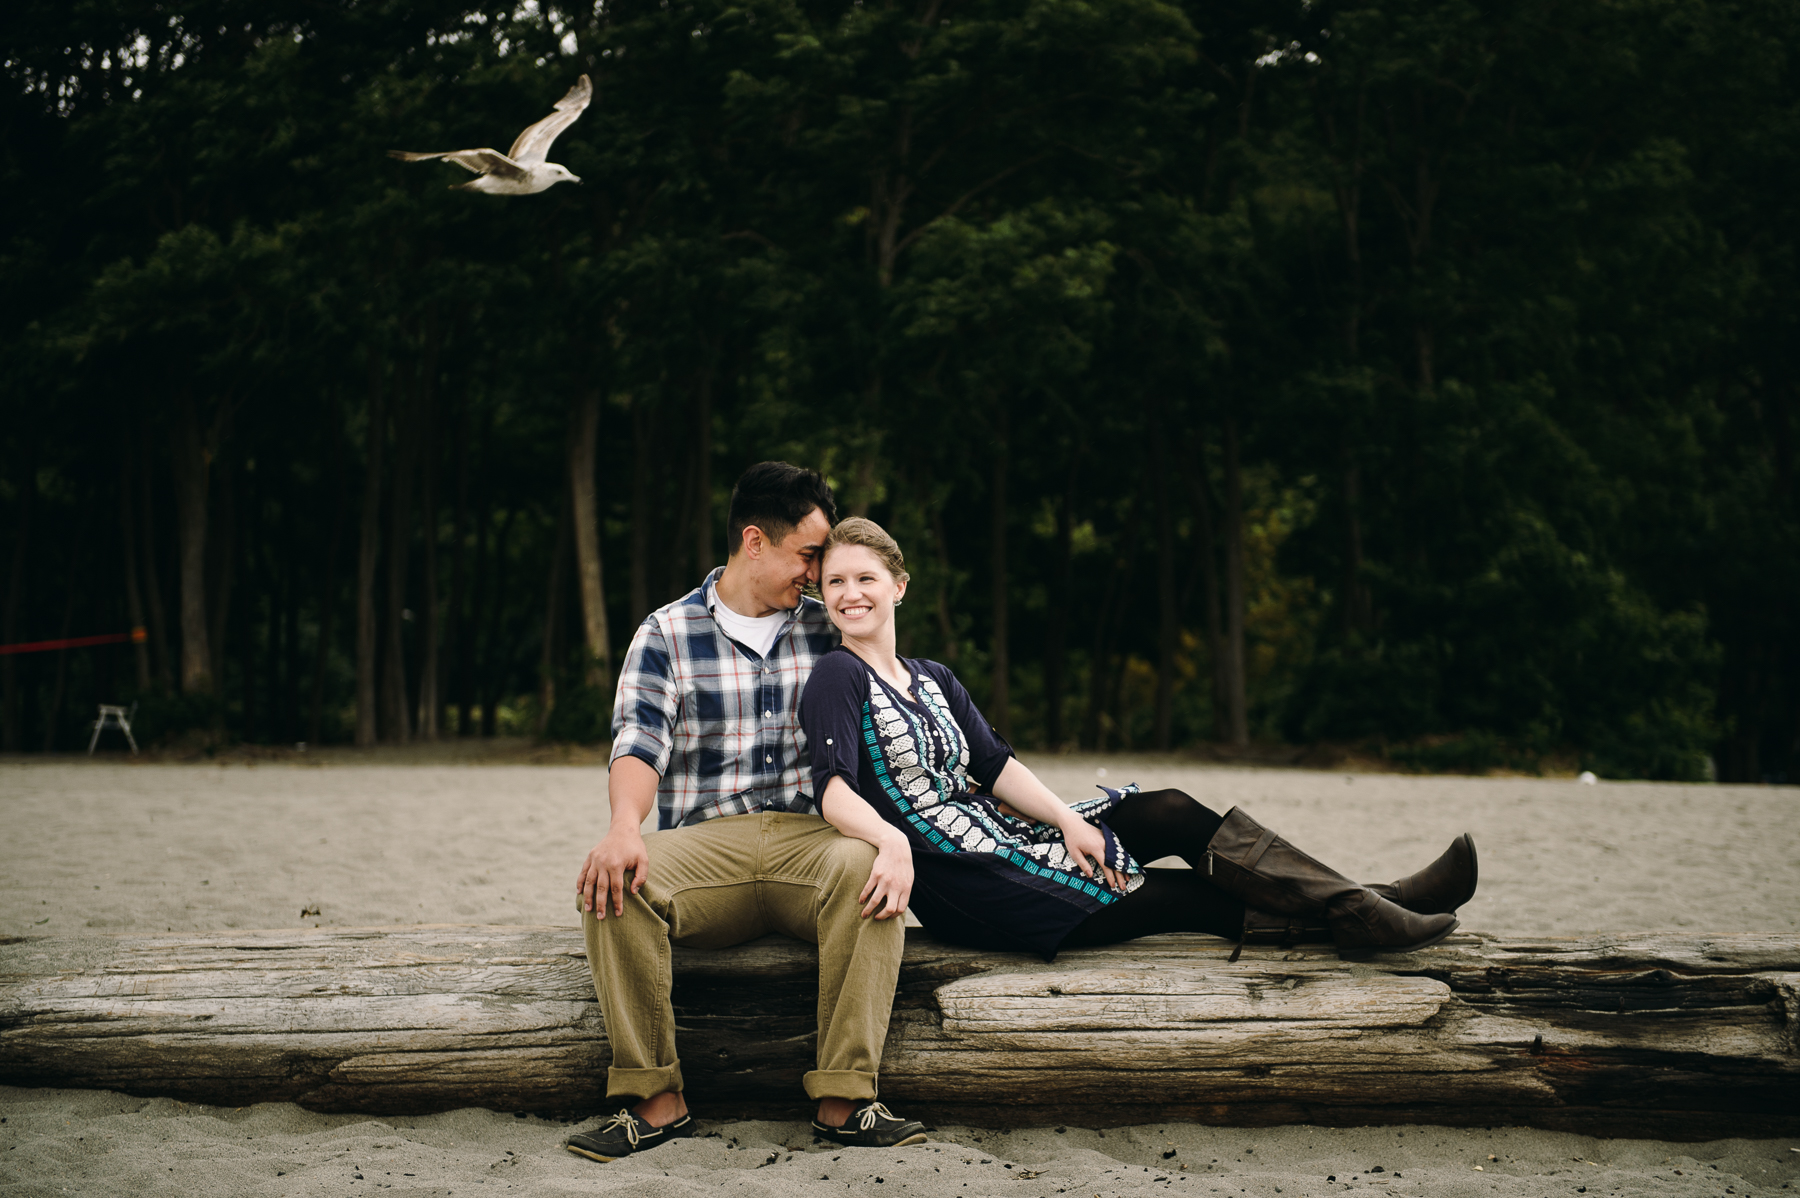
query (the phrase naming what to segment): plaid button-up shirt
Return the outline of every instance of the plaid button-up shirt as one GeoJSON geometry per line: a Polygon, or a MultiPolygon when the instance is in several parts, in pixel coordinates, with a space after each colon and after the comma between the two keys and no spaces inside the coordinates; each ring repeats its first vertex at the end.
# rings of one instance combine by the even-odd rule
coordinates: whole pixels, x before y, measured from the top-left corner
{"type": "Polygon", "coordinates": [[[730,638],[713,616],[720,569],[715,569],[698,589],[648,615],[635,634],[621,669],[614,703],[612,760],[632,754],[658,771],[658,828],[669,829],[717,817],[771,810],[817,812],[810,790],[810,755],[797,713],[799,696],[817,661],[840,642],[821,602],[805,596],[788,617],[765,659],[730,638]]]}

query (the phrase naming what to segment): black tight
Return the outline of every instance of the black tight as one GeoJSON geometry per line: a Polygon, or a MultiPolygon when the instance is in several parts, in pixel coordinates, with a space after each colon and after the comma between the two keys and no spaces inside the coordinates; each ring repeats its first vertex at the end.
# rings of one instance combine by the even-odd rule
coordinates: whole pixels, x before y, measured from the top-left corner
{"type": "Polygon", "coordinates": [[[1181,790],[1168,790],[1128,795],[1101,819],[1113,832],[1127,852],[1142,864],[1172,855],[1181,857],[1195,870],[1204,869],[1203,858],[1208,845],[1223,823],[1223,818],[1181,790]]]}
{"type": "Polygon", "coordinates": [[[1172,855],[1185,859],[1192,869],[1145,869],[1146,882],[1128,896],[1100,909],[1074,928],[1062,944],[1063,948],[1100,946],[1166,932],[1201,932],[1236,940],[1243,934],[1244,907],[1241,901],[1217,888],[1204,871],[1204,849],[1224,819],[1183,792],[1173,789],[1128,796],[1102,818],[1128,853],[1142,864],[1172,855]]]}

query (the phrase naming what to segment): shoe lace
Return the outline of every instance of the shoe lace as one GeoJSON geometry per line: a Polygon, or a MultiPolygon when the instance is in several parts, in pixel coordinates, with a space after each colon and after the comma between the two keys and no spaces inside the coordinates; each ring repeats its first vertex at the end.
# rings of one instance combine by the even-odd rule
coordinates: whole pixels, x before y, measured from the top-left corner
{"type": "Polygon", "coordinates": [[[879,1101],[872,1101],[858,1113],[859,1130],[864,1131],[871,1130],[880,1119],[897,1122],[900,1120],[879,1101]]]}
{"type": "Polygon", "coordinates": [[[641,1139],[636,1117],[627,1109],[623,1109],[598,1130],[601,1134],[621,1129],[630,1144],[635,1148],[641,1139]]]}

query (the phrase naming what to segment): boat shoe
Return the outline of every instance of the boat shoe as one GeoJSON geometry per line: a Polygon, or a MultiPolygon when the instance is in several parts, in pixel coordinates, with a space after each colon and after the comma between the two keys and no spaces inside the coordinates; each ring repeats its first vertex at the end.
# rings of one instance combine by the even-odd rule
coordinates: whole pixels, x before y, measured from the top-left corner
{"type": "Polygon", "coordinates": [[[899,1147],[925,1142],[927,1136],[922,1122],[898,1118],[879,1101],[869,1100],[854,1108],[842,1127],[831,1127],[815,1119],[812,1124],[816,1136],[843,1147],[899,1147]]]}
{"type": "Polygon", "coordinates": [[[567,1150],[597,1161],[608,1162],[655,1147],[674,1139],[690,1137],[695,1133],[695,1124],[690,1114],[685,1114],[669,1124],[658,1127],[625,1109],[597,1128],[590,1131],[572,1134],[565,1143],[567,1150]]]}

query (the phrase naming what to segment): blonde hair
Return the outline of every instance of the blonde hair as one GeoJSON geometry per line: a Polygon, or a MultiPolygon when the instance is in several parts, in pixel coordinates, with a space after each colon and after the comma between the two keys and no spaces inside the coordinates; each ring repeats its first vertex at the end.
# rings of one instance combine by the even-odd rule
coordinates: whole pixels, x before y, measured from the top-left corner
{"type": "Polygon", "coordinates": [[[905,583],[910,576],[904,567],[903,555],[897,543],[883,528],[873,521],[863,517],[851,516],[835,525],[825,540],[820,560],[822,564],[833,548],[845,545],[859,546],[870,550],[885,567],[897,583],[905,583]]]}

